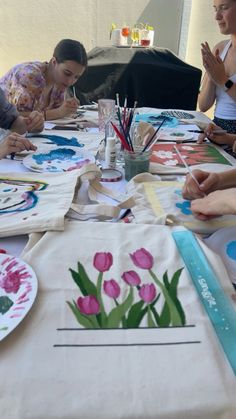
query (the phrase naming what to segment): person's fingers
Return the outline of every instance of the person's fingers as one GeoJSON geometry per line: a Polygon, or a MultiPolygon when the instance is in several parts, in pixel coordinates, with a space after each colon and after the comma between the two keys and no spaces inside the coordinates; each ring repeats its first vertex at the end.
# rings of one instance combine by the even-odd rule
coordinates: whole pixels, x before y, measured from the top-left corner
{"type": "Polygon", "coordinates": [[[200,186],[202,191],[207,192],[207,191],[211,191],[217,188],[217,187],[219,183],[219,175],[216,173],[211,173],[202,181],[200,186]]]}
{"type": "Polygon", "coordinates": [[[203,143],[206,137],[206,133],[205,132],[200,134],[199,135],[197,141],[198,145],[199,144],[203,143]]]}

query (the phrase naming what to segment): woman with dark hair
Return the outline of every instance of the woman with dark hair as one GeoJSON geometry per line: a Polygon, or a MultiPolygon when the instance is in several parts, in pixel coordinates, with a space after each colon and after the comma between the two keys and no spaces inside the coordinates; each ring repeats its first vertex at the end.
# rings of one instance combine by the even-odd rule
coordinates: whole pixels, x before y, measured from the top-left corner
{"type": "Polygon", "coordinates": [[[77,110],[78,102],[76,98],[72,98],[66,99],[66,89],[74,84],[83,73],[87,65],[87,56],[84,46],[78,41],[68,39],[64,39],[57,44],[54,51],[53,56],[49,62],[28,62],[16,65],[5,74],[0,80],[0,86],[3,90],[8,101],[17,107],[17,109],[22,115],[27,116],[34,110],[42,111],[45,120],[50,120],[72,115],[77,110]]]}
{"type": "Polygon", "coordinates": [[[236,0],[214,0],[213,5],[215,12],[215,18],[219,26],[220,32],[224,35],[230,35],[230,40],[223,40],[214,47],[212,53],[207,42],[203,43],[201,46],[203,64],[206,71],[199,96],[199,107],[202,112],[206,112],[215,102],[214,123],[219,127],[225,129],[228,133],[232,133],[236,134],[236,0]]]}

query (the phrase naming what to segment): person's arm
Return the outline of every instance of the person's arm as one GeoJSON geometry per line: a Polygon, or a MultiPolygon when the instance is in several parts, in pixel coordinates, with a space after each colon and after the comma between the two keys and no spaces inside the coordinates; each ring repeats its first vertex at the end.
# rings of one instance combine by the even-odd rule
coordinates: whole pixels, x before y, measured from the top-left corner
{"type": "Polygon", "coordinates": [[[201,198],[205,195],[217,190],[221,190],[229,188],[236,187],[236,169],[231,170],[219,173],[211,173],[199,170],[194,170],[193,173],[199,184],[199,187],[191,176],[189,175],[186,176],[186,180],[182,192],[184,198],[192,200],[192,199],[201,198]]]}
{"type": "MultiPolygon", "coordinates": [[[[209,79],[213,82],[215,86],[217,85],[223,89],[225,88],[225,83],[229,80],[229,76],[226,71],[224,64],[220,57],[219,47],[222,48],[222,42],[214,48],[212,53],[207,42],[202,44],[202,50],[203,64],[207,72],[209,79]]],[[[236,101],[236,84],[234,83],[226,92],[232,99],[236,101]]]]}
{"type": "Polygon", "coordinates": [[[201,144],[205,139],[206,138],[213,142],[214,143],[221,145],[223,144],[227,144],[233,147],[234,143],[236,140],[236,134],[225,133],[221,134],[216,132],[222,130],[221,128],[214,124],[210,123],[206,128],[203,133],[199,135],[197,142],[199,144],[201,144]]]}
{"type": "Polygon", "coordinates": [[[45,120],[52,120],[61,118],[71,116],[77,111],[79,105],[79,101],[75,98],[70,98],[63,101],[63,102],[60,107],[53,109],[46,109],[44,112],[44,116],[45,120]]]}
{"type": "Polygon", "coordinates": [[[236,214],[236,188],[231,188],[231,189],[215,191],[211,193],[207,196],[203,198],[194,200],[191,203],[191,210],[196,217],[202,220],[207,220],[219,216],[232,214],[236,214]]]}
{"type": "Polygon", "coordinates": [[[12,153],[18,153],[24,150],[30,151],[29,150],[35,151],[37,148],[27,139],[23,137],[16,133],[12,133],[5,138],[4,139],[0,144],[0,159],[1,159],[12,153]]]}
{"type": "Polygon", "coordinates": [[[30,113],[28,117],[26,117],[18,116],[12,124],[10,128],[11,130],[20,134],[23,134],[27,132],[33,132],[31,133],[37,132],[41,132],[44,128],[44,119],[42,113],[35,111],[34,111],[30,113]]]}
{"type": "Polygon", "coordinates": [[[215,101],[215,92],[216,86],[207,73],[205,73],[203,79],[200,91],[198,98],[198,105],[201,112],[205,112],[211,108],[215,101]]]}

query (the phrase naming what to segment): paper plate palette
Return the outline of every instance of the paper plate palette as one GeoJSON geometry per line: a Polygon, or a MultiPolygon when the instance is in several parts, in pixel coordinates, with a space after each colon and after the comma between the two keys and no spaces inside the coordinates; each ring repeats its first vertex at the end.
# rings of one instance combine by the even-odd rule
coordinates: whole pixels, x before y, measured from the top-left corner
{"type": "Polygon", "coordinates": [[[193,133],[187,132],[177,128],[176,129],[166,130],[164,129],[159,131],[158,136],[159,141],[166,141],[171,142],[169,141],[178,142],[183,142],[192,141],[194,138],[192,134],[193,133]]]}
{"type": "Polygon", "coordinates": [[[64,148],[56,148],[45,150],[40,151],[30,155],[24,158],[23,163],[25,167],[32,171],[41,172],[61,172],[70,171],[75,169],[79,169],[83,166],[90,163],[94,163],[95,159],[93,155],[86,153],[70,148],[62,147],[64,148]]]}
{"type": "Polygon", "coordinates": [[[204,239],[204,241],[208,247],[220,255],[225,265],[227,271],[232,282],[236,285],[236,227],[232,227],[228,228],[223,228],[219,230],[213,234],[209,237],[204,239]]]}
{"type": "Polygon", "coordinates": [[[32,268],[19,258],[6,254],[0,254],[0,341],[5,338],[8,334],[12,332],[24,318],[33,304],[37,293],[38,285],[36,276],[32,268]]]}

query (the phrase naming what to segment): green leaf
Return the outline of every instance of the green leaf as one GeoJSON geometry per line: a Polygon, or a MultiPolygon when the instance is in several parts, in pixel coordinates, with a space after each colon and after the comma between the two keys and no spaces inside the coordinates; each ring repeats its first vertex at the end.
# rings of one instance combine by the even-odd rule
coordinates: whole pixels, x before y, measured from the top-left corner
{"type": "Polygon", "coordinates": [[[132,304],[133,300],[133,288],[131,287],[128,295],[125,301],[118,306],[113,309],[109,314],[107,320],[107,328],[118,328],[121,321],[124,316],[129,309],[132,304]]]}
{"type": "Polygon", "coordinates": [[[73,279],[76,284],[80,289],[80,290],[83,295],[83,296],[92,295],[96,297],[97,299],[97,290],[95,285],[89,278],[83,266],[79,261],[78,263],[78,272],[77,272],[72,269],[68,269],[71,273],[73,279]]]}
{"type": "Polygon", "coordinates": [[[152,317],[152,314],[150,306],[148,306],[148,327],[152,328],[156,327],[156,325],[152,317]]]}
{"type": "Polygon", "coordinates": [[[71,309],[77,320],[79,324],[80,324],[85,328],[90,328],[88,329],[94,328],[94,326],[88,317],[85,316],[81,313],[80,312],[76,305],[75,300],[73,305],[71,302],[67,301],[67,303],[71,309]]]}
{"type": "Polygon", "coordinates": [[[7,296],[1,296],[0,299],[0,312],[1,314],[5,314],[11,307],[13,305],[13,301],[7,296]]]}
{"type": "Polygon", "coordinates": [[[171,280],[170,287],[168,291],[170,296],[174,302],[180,316],[182,325],[185,325],[186,323],[186,318],[185,313],[179,300],[177,296],[177,290],[181,273],[182,273],[183,268],[181,268],[175,272],[171,280]]]}
{"type": "Polygon", "coordinates": [[[163,282],[167,290],[169,289],[170,285],[168,278],[168,274],[167,271],[166,271],[163,276],[163,282]]]}
{"type": "Polygon", "coordinates": [[[145,301],[141,300],[140,301],[132,305],[132,306],[129,311],[127,321],[127,327],[132,328],[137,328],[141,322],[141,321],[147,310],[147,309],[142,310],[143,304],[144,306],[144,302],[145,301]]]}
{"type": "Polygon", "coordinates": [[[162,327],[168,327],[170,325],[171,321],[171,319],[169,307],[166,301],[165,302],[159,317],[159,326],[162,327]]]}

